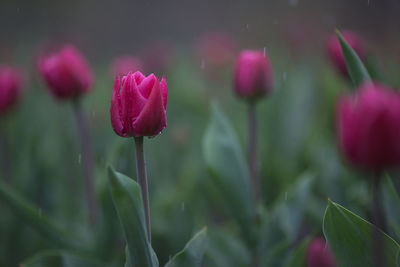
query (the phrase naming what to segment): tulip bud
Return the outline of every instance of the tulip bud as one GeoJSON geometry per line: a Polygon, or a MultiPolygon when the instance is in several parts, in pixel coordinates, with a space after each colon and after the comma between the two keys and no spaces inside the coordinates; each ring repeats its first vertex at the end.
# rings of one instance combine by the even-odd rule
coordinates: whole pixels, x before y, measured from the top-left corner
{"type": "Polygon", "coordinates": [[[47,84],[52,94],[59,99],[65,99],[74,98],[88,92],[92,83],[93,79],[91,70],[87,62],[81,53],[72,45],[65,45],[60,51],[40,58],[38,64],[39,70],[47,84]]]}
{"type": "Polygon", "coordinates": [[[21,94],[22,80],[19,73],[15,70],[10,67],[6,66],[0,66],[0,114],[3,114],[9,111],[18,101],[21,94]]]}
{"type": "Polygon", "coordinates": [[[114,130],[120,137],[139,137],[144,136],[153,137],[159,134],[166,126],[166,108],[168,91],[165,77],[162,78],[161,82],[152,74],[146,77],[138,71],[133,74],[129,73],[123,77],[121,82],[119,77],[117,77],[115,83],[112,94],[110,111],[111,115],[111,123],[114,130]]]}
{"type": "Polygon", "coordinates": [[[244,50],[246,51],[242,51],[238,57],[236,64],[234,77],[235,89],[237,96],[253,101],[260,97],[267,95],[271,91],[273,79],[272,74],[272,68],[268,59],[262,52],[258,51],[244,50]]]}
{"type": "Polygon", "coordinates": [[[377,171],[400,165],[400,95],[388,89],[383,85],[367,83],[360,86],[355,96],[346,96],[339,99],[337,110],[337,132],[339,144],[342,151],[347,160],[354,166],[363,169],[377,171]]]}
{"type": "MultiPolygon", "coordinates": [[[[340,43],[336,35],[332,35],[328,40],[327,45],[327,52],[330,60],[339,73],[346,77],[350,77],[349,76],[346,63],[341,47],[340,43]]],[[[349,45],[356,53],[360,58],[363,62],[365,59],[365,50],[364,45],[360,37],[356,33],[349,31],[342,31],[342,35],[345,40],[349,45]]]]}
{"type": "Polygon", "coordinates": [[[110,70],[112,77],[119,76],[121,76],[129,72],[134,72],[142,70],[142,63],[137,59],[131,56],[126,55],[116,58],[111,65],[110,70]]]}
{"type": "Polygon", "coordinates": [[[336,266],[335,260],[333,255],[329,247],[323,238],[320,237],[315,239],[308,245],[306,258],[308,267],[332,267],[336,266]]]}

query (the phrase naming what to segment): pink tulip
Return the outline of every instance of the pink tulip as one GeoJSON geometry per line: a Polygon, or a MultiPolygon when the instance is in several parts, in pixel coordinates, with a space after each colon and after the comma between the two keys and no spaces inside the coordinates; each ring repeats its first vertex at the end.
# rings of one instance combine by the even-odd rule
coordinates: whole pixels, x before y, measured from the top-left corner
{"type": "Polygon", "coordinates": [[[383,85],[368,83],[362,85],[358,90],[355,97],[351,96],[346,96],[341,98],[338,103],[337,116],[337,134],[340,147],[344,155],[351,164],[356,167],[369,170],[380,171],[386,168],[400,165],[400,95],[390,90],[383,85]]]}
{"type": "Polygon", "coordinates": [[[118,76],[116,75],[121,76],[129,72],[134,72],[142,70],[142,64],[139,59],[136,58],[131,56],[125,55],[115,59],[111,65],[110,70],[110,72],[113,77],[118,76]]]}
{"type": "Polygon", "coordinates": [[[335,260],[333,255],[329,247],[323,238],[316,238],[308,245],[306,258],[308,267],[332,267],[336,266],[335,260]]]}
{"type": "Polygon", "coordinates": [[[235,88],[236,94],[240,97],[248,99],[252,101],[258,98],[267,95],[271,91],[272,87],[273,79],[272,68],[268,59],[262,52],[258,51],[244,50],[239,54],[236,64],[234,78],[235,88]]]}
{"type": "Polygon", "coordinates": [[[8,66],[0,66],[0,114],[4,114],[11,110],[18,101],[20,97],[22,89],[22,79],[18,71],[8,66]]]}
{"type": "Polygon", "coordinates": [[[93,80],[93,76],[90,68],[87,62],[81,53],[72,45],[66,45],[59,51],[40,58],[38,64],[40,72],[47,84],[52,94],[59,99],[65,99],[74,98],[88,92],[93,80]]]}
{"type": "MultiPolygon", "coordinates": [[[[338,39],[336,35],[332,35],[328,40],[327,45],[327,51],[329,58],[339,73],[346,77],[349,77],[348,74],[346,62],[338,39]]],[[[365,61],[365,51],[364,44],[361,39],[356,33],[349,31],[343,31],[342,34],[343,37],[350,46],[357,54],[361,60],[365,61]]]]}
{"type": "Polygon", "coordinates": [[[114,130],[120,137],[135,137],[146,136],[153,137],[159,134],[166,126],[166,110],[168,90],[165,77],[162,78],[161,82],[152,74],[146,77],[138,71],[133,74],[129,73],[122,78],[122,84],[118,76],[116,79],[112,95],[110,112],[111,114],[111,123],[114,130]]]}

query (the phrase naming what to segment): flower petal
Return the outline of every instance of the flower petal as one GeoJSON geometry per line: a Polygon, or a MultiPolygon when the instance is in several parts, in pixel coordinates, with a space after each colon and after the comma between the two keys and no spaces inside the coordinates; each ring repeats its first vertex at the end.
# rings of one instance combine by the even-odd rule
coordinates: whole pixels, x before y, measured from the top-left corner
{"type": "Polygon", "coordinates": [[[162,96],[163,100],[164,109],[166,110],[168,95],[168,90],[165,76],[164,75],[160,83],[161,91],[162,96]]]}
{"type": "Polygon", "coordinates": [[[110,111],[112,127],[116,134],[120,135],[118,136],[126,137],[121,119],[120,94],[120,89],[121,85],[119,76],[117,77],[114,85],[112,94],[110,111]]]}
{"type": "Polygon", "coordinates": [[[159,134],[166,125],[166,115],[164,107],[163,102],[160,85],[158,82],[155,82],[150,95],[143,109],[133,125],[135,136],[148,136],[153,137],[159,134]]]}

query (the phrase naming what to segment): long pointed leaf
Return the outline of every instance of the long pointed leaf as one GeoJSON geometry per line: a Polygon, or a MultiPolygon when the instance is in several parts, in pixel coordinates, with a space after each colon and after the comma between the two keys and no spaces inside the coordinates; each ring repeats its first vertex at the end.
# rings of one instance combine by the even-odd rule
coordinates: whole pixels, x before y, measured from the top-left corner
{"type": "Polygon", "coordinates": [[[112,197],[123,231],[124,236],[127,243],[127,263],[125,266],[130,262],[132,267],[158,267],[158,261],[156,256],[147,239],[144,217],[143,203],[141,190],[138,184],[132,179],[122,174],[117,172],[109,165],[108,170],[112,197]]]}
{"type": "Polygon", "coordinates": [[[335,255],[340,266],[373,266],[374,262],[374,231],[378,230],[381,237],[383,249],[382,249],[386,267],[397,266],[397,260],[400,249],[399,245],[390,237],[370,223],[341,206],[329,200],[328,206],[325,213],[323,224],[323,231],[326,239],[330,245],[335,255]]]}
{"type": "Polygon", "coordinates": [[[372,80],[371,79],[371,78],[366,67],[365,67],[363,63],[357,54],[345,40],[339,30],[336,30],[336,34],[339,40],[345,59],[348,71],[349,74],[351,79],[355,86],[357,86],[364,82],[372,80]]]}
{"type": "Polygon", "coordinates": [[[49,240],[55,246],[61,248],[65,248],[75,250],[82,249],[82,246],[78,245],[77,241],[71,237],[71,235],[65,232],[61,229],[41,212],[41,210],[25,199],[17,192],[6,184],[0,180],[0,199],[11,208],[11,209],[21,220],[25,222],[41,235],[49,240]]]}
{"type": "Polygon", "coordinates": [[[60,250],[49,250],[43,251],[38,253],[20,264],[20,267],[55,267],[53,266],[62,267],[96,267],[107,266],[101,263],[94,259],[85,257],[81,255],[74,253],[66,251],[60,250]]]}
{"type": "Polygon", "coordinates": [[[254,211],[252,203],[251,191],[249,181],[247,165],[241,150],[236,136],[232,128],[227,119],[215,103],[212,107],[212,115],[203,140],[203,152],[206,164],[216,185],[222,196],[224,196],[225,204],[231,213],[236,219],[242,227],[242,233],[246,236],[248,240],[251,240],[251,224],[254,217],[254,211]]]}
{"type": "Polygon", "coordinates": [[[202,263],[203,256],[206,249],[207,243],[207,228],[204,228],[199,232],[186,244],[185,248],[174,256],[164,267],[188,267],[186,266],[195,267],[201,267],[202,263]]]}

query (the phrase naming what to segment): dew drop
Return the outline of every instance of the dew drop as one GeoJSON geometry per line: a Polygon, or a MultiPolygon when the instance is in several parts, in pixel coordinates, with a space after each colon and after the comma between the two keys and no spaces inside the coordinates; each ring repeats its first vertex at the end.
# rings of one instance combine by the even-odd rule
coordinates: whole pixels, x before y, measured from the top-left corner
{"type": "Polygon", "coordinates": [[[263,52],[265,58],[266,56],[266,47],[264,47],[263,52]]]}

